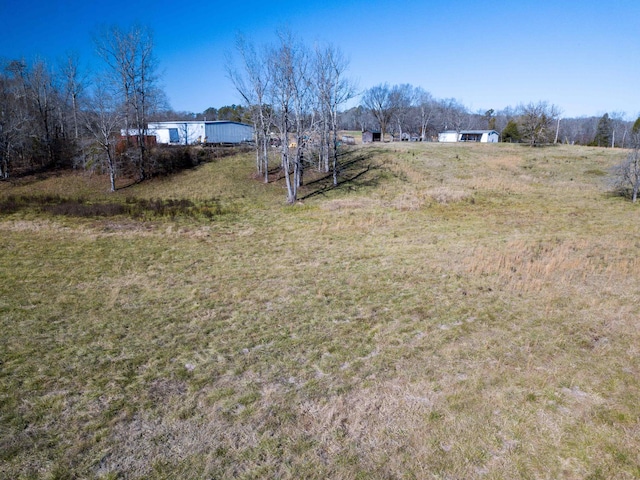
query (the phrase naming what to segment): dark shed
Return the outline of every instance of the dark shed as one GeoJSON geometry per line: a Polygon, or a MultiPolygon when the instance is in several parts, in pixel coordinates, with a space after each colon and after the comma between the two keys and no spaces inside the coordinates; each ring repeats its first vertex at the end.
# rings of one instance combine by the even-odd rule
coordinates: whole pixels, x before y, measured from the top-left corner
{"type": "Polygon", "coordinates": [[[365,143],[377,142],[381,141],[381,133],[367,130],[363,132],[362,133],[362,142],[365,143]]]}

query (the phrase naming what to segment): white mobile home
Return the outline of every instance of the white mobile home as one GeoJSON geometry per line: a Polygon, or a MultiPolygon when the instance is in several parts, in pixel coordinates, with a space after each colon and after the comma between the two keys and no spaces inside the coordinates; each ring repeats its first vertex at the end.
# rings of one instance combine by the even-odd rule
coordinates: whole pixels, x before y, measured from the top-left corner
{"type": "Polygon", "coordinates": [[[497,143],[499,140],[499,133],[494,130],[463,130],[459,132],[455,131],[447,131],[443,132],[438,135],[438,141],[447,143],[458,142],[470,142],[493,143],[497,143]]]}
{"type": "Polygon", "coordinates": [[[156,137],[157,143],[162,144],[184,145],[199,144],[234,144],[245,143],[253,141],[254,131],[253,126],[237,122],[227,121],[171,121],[169,122],[150,122],[148,128],[148,134],[156,137]]]}
{"type": "Polygon", "coordinates": [[[438,134],[438,141],[440,142],[451,143],[458,142],[459,136],[458,132],[456,131],[445,131],[438,134]]]}

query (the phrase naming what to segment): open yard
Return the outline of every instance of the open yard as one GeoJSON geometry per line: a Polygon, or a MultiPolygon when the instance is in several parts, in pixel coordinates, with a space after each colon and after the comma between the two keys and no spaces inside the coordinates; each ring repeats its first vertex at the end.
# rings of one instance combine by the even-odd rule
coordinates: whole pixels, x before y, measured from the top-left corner
{"type": "Polygon", "coordinates": [[[512,478],[623,479],[640,478],[640,207],[608,193],[606,172],[626,155],[619,150],[569,146],[534,148],[503,144],[377,144],[352,150],[343,173],[350,180],[333,191],[320,179],[303,188],[300,203],[287,207],[282,183],[264,184],[252,179],[255,160],[251,154],[223,158],[176,176],[131,186],[109,195],[107,178],[75,174],[0,183],[0,413],[0,478],[254,478],[427,479],[512,478]],[[81,214],[108,202],[111,206],[93,216],[81,214]],[[75,199],[76,207],[64,208],[64,199],[75,199]]]}

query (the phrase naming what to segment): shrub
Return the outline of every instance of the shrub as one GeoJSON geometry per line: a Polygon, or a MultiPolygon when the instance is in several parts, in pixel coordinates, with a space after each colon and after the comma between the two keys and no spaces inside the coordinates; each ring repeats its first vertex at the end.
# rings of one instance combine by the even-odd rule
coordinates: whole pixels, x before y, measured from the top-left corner
{"type": "Polygon", "coordinates": [[[634,204],[637,200],[638,194],[640,190],[640,149],[635,147],[628,155],[625,161],[613,168],[613,185],[615,190],[622,195],[630,197],[634,204]]]}

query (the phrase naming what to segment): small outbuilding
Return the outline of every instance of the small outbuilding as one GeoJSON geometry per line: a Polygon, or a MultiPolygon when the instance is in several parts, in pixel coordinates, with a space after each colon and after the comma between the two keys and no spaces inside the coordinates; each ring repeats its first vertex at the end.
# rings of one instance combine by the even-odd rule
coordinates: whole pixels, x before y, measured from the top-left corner
{"type": "Polygon", "coordinates": [[[188,145],[195,144],[237,144],[251,142],[254,138],[254,131],[253,126],[237,122],[227,121],[171,121],[169,122],[151,122],[148,126],[148,134],[155,136],[158,144],[188,145]]]}
{"type": "Polygon", "coordinates": [[[446,143],[465,142],[496,143],[499,141],[499,133],[495,130],[462,130],[460,131],[449,131],[441,132],[438,136],[438,141],[446,143]]]}
{"type": "Polygon", "coordinates": [[[381,132],[372,131],[368,130],[366,130],[362,132],[362,142],[365,143],[380,142],[381,140],[381,132]]]}

